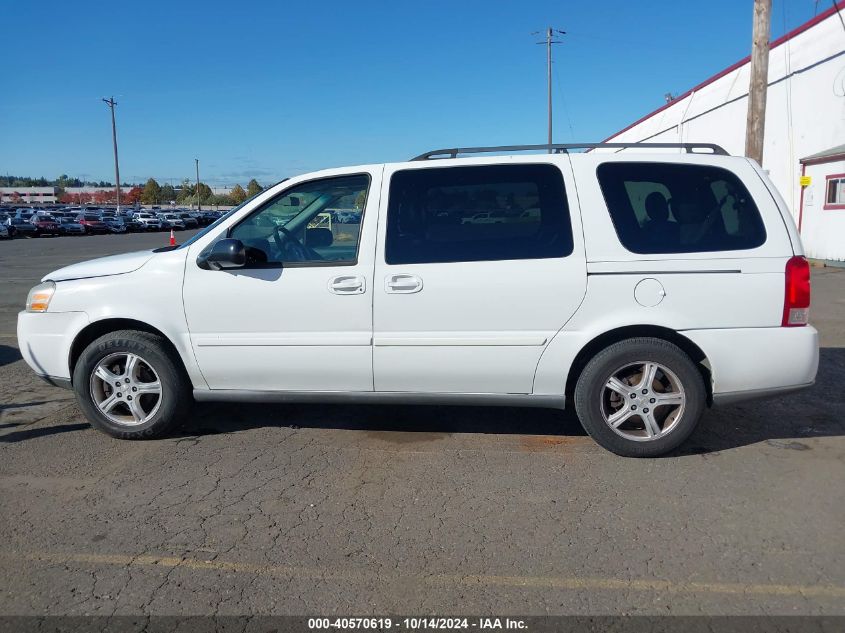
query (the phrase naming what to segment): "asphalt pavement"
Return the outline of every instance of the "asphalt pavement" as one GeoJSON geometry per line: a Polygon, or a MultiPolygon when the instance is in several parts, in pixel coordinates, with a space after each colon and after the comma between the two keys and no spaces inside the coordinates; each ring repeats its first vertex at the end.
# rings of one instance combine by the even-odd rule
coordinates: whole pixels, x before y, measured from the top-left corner
{"type": "Polygon", "coordinates": [[[230,405],[198,406],[175,436],[152,442],[118,441],[90,429],[68,392],[42,384],[19,357],[14,322],[29,287],[53,269],[92,257],[165,245],[168,233],[0,241],[0,614],[35,615],[499,614],[724,614],[845,615],[845,270],[814,269],[811,320],[821,331],[821,364],[817,386],[795,395],[711,410],[685,447],[670,457],[648,460],[622,459],[595,446],[571,415],[549,410],[402,406],[230,405]]]}

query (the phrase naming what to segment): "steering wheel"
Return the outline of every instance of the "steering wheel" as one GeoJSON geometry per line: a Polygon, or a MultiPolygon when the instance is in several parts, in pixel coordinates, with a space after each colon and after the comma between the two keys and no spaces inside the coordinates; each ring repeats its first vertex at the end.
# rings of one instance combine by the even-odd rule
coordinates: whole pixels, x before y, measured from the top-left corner
{"type": "Polygon", "coordinates": [[[320,260],[324,259],[321,255],[312,249],[302,244],[300,240],[295,236],[285,227],[281,225],[276,225],[273,230],[273,238],[283,257],[288,252],[291,254],[294,261],[301,261],[320,260]]]}

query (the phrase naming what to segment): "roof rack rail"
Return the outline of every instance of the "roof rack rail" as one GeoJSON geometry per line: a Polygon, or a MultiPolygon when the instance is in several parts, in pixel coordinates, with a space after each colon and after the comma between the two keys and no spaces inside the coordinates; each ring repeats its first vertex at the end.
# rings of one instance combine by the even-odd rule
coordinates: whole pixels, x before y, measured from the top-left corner
{"type": "Polygon", "coordinates": [[[699,149],[708,149],[712,154],[728,156],[728,152],[718,145],[710,143],[661,143],[639,142],[624,143],[613,142],[609,143],[579,143],[524,145],[517,145],[482,147],[472,147],[441,149],[427,152],[413,158],[413,161],[433,159],[447,157],[456,158],[458,154],[468,154],[547,150],[551,153],[566,153],[572,149],[585,149],[608,148],[622,149],[631,148],[664,149],[683,149],[688,153],[702,153],[694,150],[699,149]]]}

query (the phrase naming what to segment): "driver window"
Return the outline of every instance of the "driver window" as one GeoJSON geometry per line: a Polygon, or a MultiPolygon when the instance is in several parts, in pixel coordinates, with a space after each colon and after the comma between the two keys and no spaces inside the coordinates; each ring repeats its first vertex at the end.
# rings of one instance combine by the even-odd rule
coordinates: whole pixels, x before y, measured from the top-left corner
{"type": "Polygon", "coordinates": [[[262,265],[327,262],[351,264],[356,262],[361,225],[370,180],[368,175],[360,174],[309,181],[293,187],[264,205],[232,229],[229,236],[243,242],[246,248],[248,263],[262,265]]]}

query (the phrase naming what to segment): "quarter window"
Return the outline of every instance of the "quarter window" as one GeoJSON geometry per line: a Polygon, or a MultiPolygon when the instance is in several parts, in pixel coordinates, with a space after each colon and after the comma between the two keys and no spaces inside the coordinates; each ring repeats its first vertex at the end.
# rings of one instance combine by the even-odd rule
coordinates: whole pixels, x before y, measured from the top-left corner
{"type": "Polygon", "coordinates": [[[356,262],[360,234],[362,214],[366,201],[370,178],[366,175],[350,175],[306,182],[295,186],[268,202],[232,229],[228,236],[242,241],[246,248],[248,265],[313,264],[352,264],[356,262]],[[349,221],[342,223],[336,222],[336,214],[340,211],[346,212],[349,221]]]}
{"type": "Polygon", "coordinates": [[[751,195],[736,175],[722,168],[700,165],[660,163],[612,162],[601,164],[597,170],[598,180],[617,234],[624,247],[633,252],[644,254],[659,254],[743,250],[759,247],[766,241],[765,227],[751,195]]]}
{"type": "Polygon", "coordinates": [[[572,253],[573,241],[569,213],[561,171],[553,165],[533,165],[525,164],[412,169],[396,172],[390,182],[385,257],[387,264],[409,264],[551,258],[562,257],[572,253]]]}

